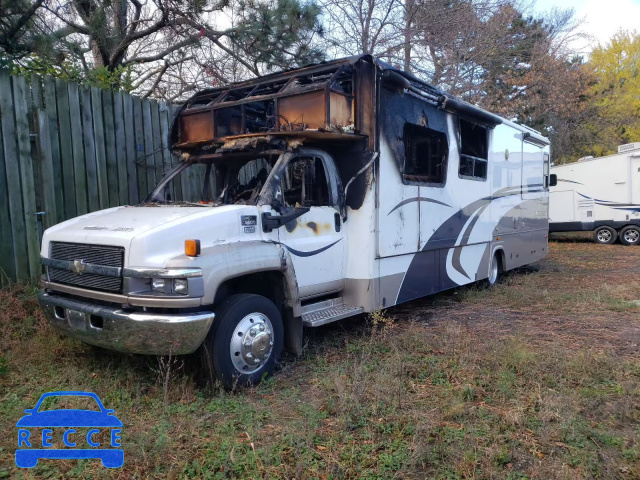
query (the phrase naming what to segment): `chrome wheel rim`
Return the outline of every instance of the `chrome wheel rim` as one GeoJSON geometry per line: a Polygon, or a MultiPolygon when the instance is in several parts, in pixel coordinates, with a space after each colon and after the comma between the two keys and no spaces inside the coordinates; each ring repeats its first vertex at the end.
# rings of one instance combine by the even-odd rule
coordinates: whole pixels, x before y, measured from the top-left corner
{"type": "Polygon", "coordinates": [[[237,371],[244,374],[248,374],[256,372],[263,368],[270,356],[273,349],[273,327],[267,316],[259,312],[255,312],[247,315],[239,321],[232,335],[230,346],[230,354],[232,362],[237,371]]]}
{"type": "Polygon", "coordinates": [[[633,243],[631,244],[637,243],[640,238],[640,231],[636,229],[628,229],[624,234],[624,239],[629,243],[633,243]]]}
{"type": "Polygon", "coordinates": [[[598,231],[597,236],[599,242],[603,243],[607,243],[611,240],[612,236],[611,232],[607,229],[603,229],[598,231]]]}
{"type": "Polygon", "coordinates": [[[496,258],[494,256],[491,266],[489,278],[489,283],[493,285],[494,284],[496,283],[498,276],[498,263],[496,258]]]}

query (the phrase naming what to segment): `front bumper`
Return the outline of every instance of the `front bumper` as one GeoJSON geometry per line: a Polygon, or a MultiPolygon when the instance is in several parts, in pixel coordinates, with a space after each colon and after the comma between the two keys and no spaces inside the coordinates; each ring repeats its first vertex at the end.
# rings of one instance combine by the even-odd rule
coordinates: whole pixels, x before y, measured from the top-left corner
{"type": "Polygon", "coordinates": [[[210,312],[182,313],[171,314],[144,312],[130,312],[120,309],[74,300],[40,291],[39,301],[49,321],[57,331],[86,343],[113,350],[132,353],[160,355],[192,353],[202,344],[214,319],[214,314],[210,312]]]}

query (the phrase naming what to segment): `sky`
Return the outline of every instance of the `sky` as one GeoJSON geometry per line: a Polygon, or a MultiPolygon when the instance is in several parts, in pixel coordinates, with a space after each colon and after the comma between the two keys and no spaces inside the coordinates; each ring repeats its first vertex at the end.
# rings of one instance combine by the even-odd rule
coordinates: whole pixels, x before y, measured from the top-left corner
{"type": "MultiPolygon", "coordinates": [[[[555,7],[563,9],[574,8],[576,18],[584,18],[585,22],[582,27],[586,33],[593,35],[594,39],[593,43],[599,42],[604,45],[620,28],[640,31],[640,0],[535,0],[534,10],[538,12],[548,11],[555,7]]],[[[593,45],[581,45],[580,48],[590,50],[593,45]]]]}

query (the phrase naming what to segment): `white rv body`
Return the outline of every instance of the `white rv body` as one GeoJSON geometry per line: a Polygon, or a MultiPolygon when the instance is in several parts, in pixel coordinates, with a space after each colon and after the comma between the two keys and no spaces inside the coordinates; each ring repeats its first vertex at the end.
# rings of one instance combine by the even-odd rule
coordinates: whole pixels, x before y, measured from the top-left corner
{"type": "Polygon", "coordinates": [[[640,227],[640,143],[619,146],[619,154],[596,158],[588,157],[574,163],[552,166],[551,173],[557,175],[557,184],[550,189],[549,227],[551,232],[581,231],[594,231],[596,241],[603,243],[614,243],[616,235],[626,244],[638,244],[635,240],[640,227]]]}
{"type": "Polygon", "coordinates": [[[539,133],[461,101],[366,55],[269,77],[269,84],[257,80],[201,93],[185,105],[176,124],[174,146],[188,152],[142,205],[121,207],[67,221],[45,231],[41,252],[47,272],[42,281],[41,302],[57,329],[88,343],[123,351],[154,354],[193,352],[204,343],[215,360],[216,375],[229,385],[237,374],[245,381],[255,381],[283,343],[295,351],[302,349],[302,326],[313,327],[364,312],[369,312],[484,279],[496,280],[497,274],[539,260],[548,254],[549,141],[539,133]],[[197,167],[216,168],[216,179],[227,182],[241,162],[255,162],[255,177],[226,184],[210,198],[208,180],[194,188],[193,175],[174,186],[181,173],[197,167]],[[290,92],[300,89],[302,112],[286,113],[291,118],[305,118],[297,127],[284,118],[281,128],[246,133],[248,123],[276,108],[297,108],[290,92]],[[230,320],[227,302],[242,296],[245,305],[262,302],[255,312],[230,320]],[[215,352],[219,335],[229,335],[231,346],[215,352]],[[210,124],[216,118],[236,120],[242,134],[231,135],[236,123],[210,124]],[[195,238],[202,249],[189,255],[184,246],[195,238]],[[314,128],[312,106],[327,115],[314,128]],[[260,87],[260,94],[246,117],[244,107],[260,87]],[[187,190],[203,195],[185,203],[187,190]],[[185,197],[181,203],[169,197],[180,190],[185,197]],[[258,320],[260,329],[241,326],[258,320]],[[212,135],[204,141],[192,135],[212,135]],[[277,106],[268,102],[279,94],[277,106]]]}

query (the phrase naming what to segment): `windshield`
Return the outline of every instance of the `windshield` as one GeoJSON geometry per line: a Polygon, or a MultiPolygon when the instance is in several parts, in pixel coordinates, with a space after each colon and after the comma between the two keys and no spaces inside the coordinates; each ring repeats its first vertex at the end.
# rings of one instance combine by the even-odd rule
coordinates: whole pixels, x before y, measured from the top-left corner
{"type": "Polygon", "coordinates": [[[145,204],[167,204],[187,206],[212,206],[242,204],[247,205],[256,203],[259,194],[269,174],[279,155],[265,155],[265,156],[236,159],[221,157],[213,160],[194,162],[186,162],[177,166],[163,178],[146,201],[145,204]]]}

